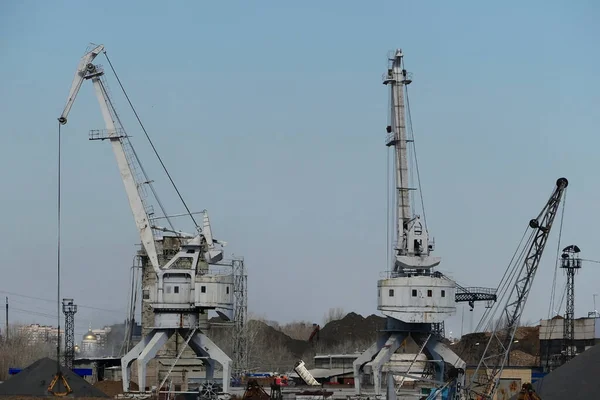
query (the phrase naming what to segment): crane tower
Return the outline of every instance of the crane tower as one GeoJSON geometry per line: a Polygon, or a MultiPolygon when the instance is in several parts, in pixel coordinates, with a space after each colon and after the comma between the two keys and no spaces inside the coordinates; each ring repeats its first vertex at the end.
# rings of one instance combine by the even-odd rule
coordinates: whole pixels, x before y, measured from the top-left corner
{"type": "Polygon", "coordinates": [[[383,77],[383,84],[388,86],[390,93],[390,122],[387,128],[386,145],[394,149],[395,180],[395,240],[393,264],[385,279],[379,280],[377,286],[378,309],[387,317],[386,328],[380,335],[379,339],[354,362],[354,376],[356,395],[362,395],[361,380],[363,373],[372,372],[375,394],[380,397],[382,389],[382,372],[387,370],[386,400],[395,400],[405,377],[410,375],[410,371],[398,369],[394,355],[409,336],[420,348],[418,356],[424,353],[427,357],[426,365],[433,365],[433,379],[438,386],[447,385],[445,379],[448,375],[456,377],[450,389],[453,393],[458,393],[464,379],[464,363],[434,332],[445,319],[455,314],[457,286],[455,282],[434,269],[441,262],[441,258],[433,255],[434,243],[430,238],[424,219],[414,211],[410,194],[415,188],[410,187],[407,146],[412,140],[407,133],[407,120],[405,114],[406,87],[413,81],[404,67],[404,56],[402,50],[396,50],[389,59],[388,69],[383,77]],[[398,386],[393,375],[404,375],[398,386]],[[447,363],[453,366],[447,369],[447,363]]]}

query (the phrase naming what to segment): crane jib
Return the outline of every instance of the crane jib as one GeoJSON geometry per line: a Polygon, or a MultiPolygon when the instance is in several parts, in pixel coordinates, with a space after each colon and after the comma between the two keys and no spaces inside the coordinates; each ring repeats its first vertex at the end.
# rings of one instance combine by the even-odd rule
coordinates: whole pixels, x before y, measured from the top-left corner
{"type": "Polygon", "coordinates": [[[525,306],[546,244],[556,215],[568,183],[567,178],[559,178],[556,183],[556,187],[537,218],[531,220],[528,225],[533,231],[531,235],[527,252],[523,258],[523,263],[520,269],[516,270],[517,275],[501,315],[501,320],[494,324],[493,329],[483,354],[474,373],[470,384],[466,389],[471,398],[493,399],[502,373],[507,363],[511,348],[525,306]]]}

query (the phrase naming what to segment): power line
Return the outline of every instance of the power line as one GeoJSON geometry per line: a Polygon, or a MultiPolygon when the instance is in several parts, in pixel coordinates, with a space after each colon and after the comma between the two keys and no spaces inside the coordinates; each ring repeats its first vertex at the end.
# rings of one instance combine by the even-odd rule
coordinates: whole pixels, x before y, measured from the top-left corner
{"type": "MultiPolygon", "coordinates": [[[[8,291],[0,290],[0,293],[8,294],[8,295],[26,298],[42,301],[51,302],[53,303],[56,300],[54,300],[32,296],[30,296],[8,291]]],[[[79,305],[78,303],[78,307],[85,308],[93,310],[114,313],[123,313],[124,310],[121,310],[107,309],[91,306],[83,305],[79,305]]]]}

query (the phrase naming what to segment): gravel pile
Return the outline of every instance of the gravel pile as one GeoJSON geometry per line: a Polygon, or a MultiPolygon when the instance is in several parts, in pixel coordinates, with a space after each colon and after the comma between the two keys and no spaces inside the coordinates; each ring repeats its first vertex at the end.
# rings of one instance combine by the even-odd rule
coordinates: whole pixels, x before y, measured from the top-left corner
{"type": "MultiPolygon", "coordinates": [[[[4,400],[4,396],[50,397],[53,395],[47,390],[57,371],[57,365],[56,361],[49,358],[42,358],[29,366],[0,385],[0,396],[4,400]]],[[[95,388],[81,377],[68,369],[61,367],[61,371],[67,382],[73,391],[68,397],[83,398],[107,398],[106,394],[95,388]]],[[[61,380],[54,387],[55,392],[61,392],[65,391],[61,380]]]]}
{"type": "MultiPolygon", "coordinates": [[[[519,327],[515,333],[515,338],[519,341],[512,344],[511,351],[510,364],[516,366],[532,366],[538,364],[539,350],[539,327],[519,327]]],[[[469,365],[477,365],[482,356],[490,337],[490,332],[477,332],[464,335],[459,342],[453,346],[453,350],[469,365]]],[[[494,340],[495,351],[499,351],[498,343],[494,340]]]]}
{"type": "Polygon", "coordinates": [[[509,366],[518,366],[537,367],[539,364],[539,359],[535,356],[524,352],[520,350],[514,350],[510,352],[510,362],[509,366]]]}

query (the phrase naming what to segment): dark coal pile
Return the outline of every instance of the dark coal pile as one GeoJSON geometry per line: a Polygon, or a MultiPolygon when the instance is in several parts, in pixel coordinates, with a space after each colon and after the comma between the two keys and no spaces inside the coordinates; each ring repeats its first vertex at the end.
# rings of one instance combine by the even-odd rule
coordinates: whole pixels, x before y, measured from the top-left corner
{"type": "MultiPolygon", "coordinates": [[[[57,372],[57,366],[56,361],[48,358],[44,358],[35,362],[0,385],[0,396],[44,397],[54,397],[47,389],[57,372]]],[[[68,397],[83,398],[108,398],[103,392],[94,387],[82,378],[70,370],[61,367],[61,371],[67,382],[73,391],[68,397]]],[[[64,386],[61,379],[54,387],[55,392],[64,392],[64,386]]]]}
{"type": "Polygon", "coordinates": [[[567,363],[558,368],[535,383],[534,388],[543,400],[583,400],[596,399],[600,398],[600,346],[596,345],[585,351],[567,363]]]}
{"type": "Polygon", "coordinates": [[[385,318],[373,315],[366,318],[353,312],[348,314],[340,320],[332,321],[325,325],[321,330],[319,336],[319,341],[322,346],[335,346],[341,344],[342,341],[359,344],[370,344],[376,340],[377,336],[377,332],[385,327],[385,318]]]}
{"type": "Polygon", "coordinates": [[[269,343],[274,347],[281,346],[287,349],[294,357],[299,358],[303,355],[309,346],[307,341],[293,339],[285,334],[261,321],[252,320],[247,323],[250,325],[256,325],[255,327],[251,327],[251,329],[256,328],[268,343],[269,343]]]}

